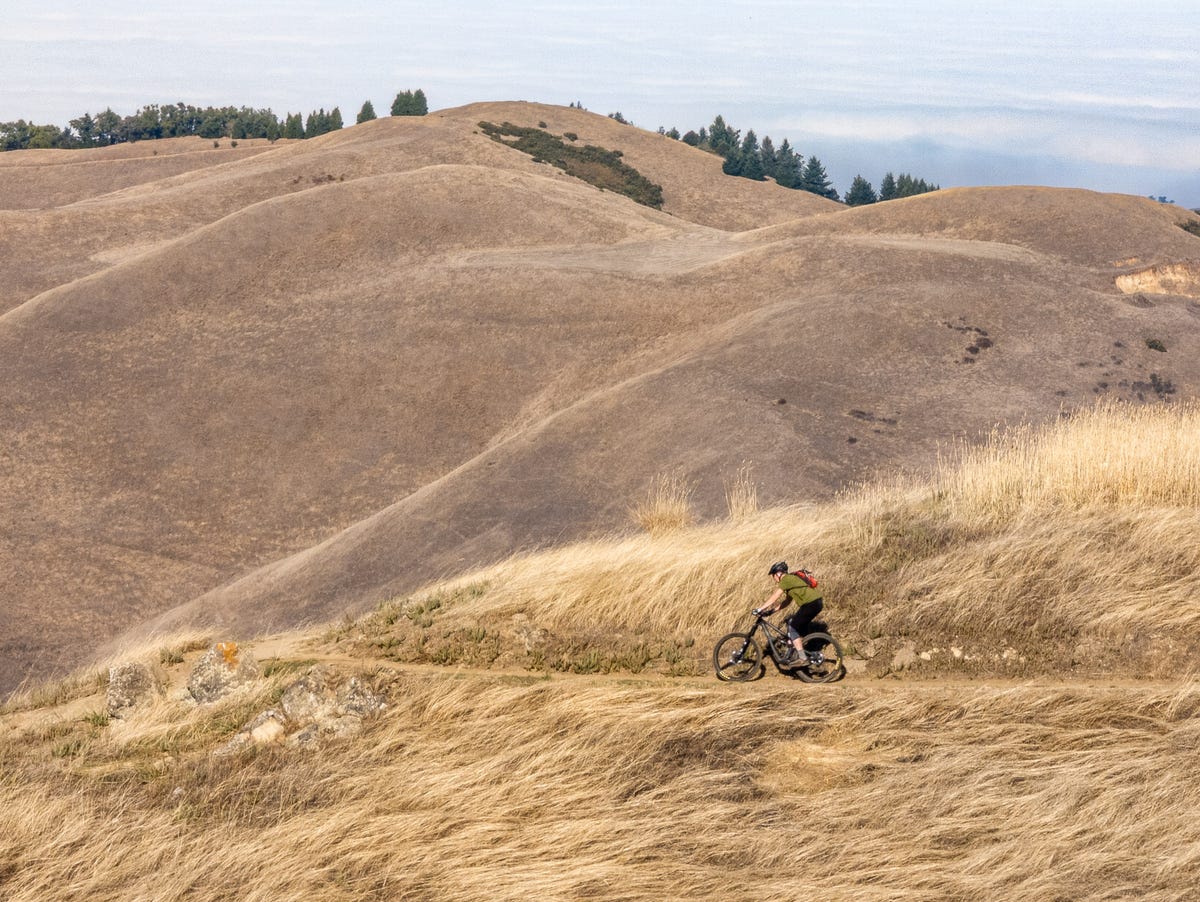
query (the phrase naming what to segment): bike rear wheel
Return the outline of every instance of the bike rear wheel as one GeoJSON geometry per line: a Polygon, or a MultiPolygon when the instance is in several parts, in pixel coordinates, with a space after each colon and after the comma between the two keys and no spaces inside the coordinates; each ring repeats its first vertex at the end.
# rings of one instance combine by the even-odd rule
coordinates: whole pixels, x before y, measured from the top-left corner
{"type": "Polygon", "coordinates": [[[724,681],[747,681],[755,678],[762,673],[763,651],[750,633],[731,633],[721,638],[714,647],[713,662],[717,678],[724,681]]]}
{"type": "Polygon", "coordinates": [[[812,683],[823,683],[840,679],[845,673],[843,654],[840,644],[828,633],[819,632],[807,635],[803,642],[803,648],[808,657],[808,662],[795,667],[795,675],[801,680],[812,683]]]}

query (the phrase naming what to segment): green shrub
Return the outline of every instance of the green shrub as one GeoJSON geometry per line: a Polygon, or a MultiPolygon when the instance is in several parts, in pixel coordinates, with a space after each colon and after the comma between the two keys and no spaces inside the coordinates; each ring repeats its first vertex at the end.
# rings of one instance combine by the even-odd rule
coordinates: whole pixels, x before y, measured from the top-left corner
{"type": "Polygon", "coordinates": [[[660,210],[663,203],[662,188],[644,177],[636,170],[621,161],[622,152],[591,145],[576,147],[565,144],[561,138],[543,130],[516,126],[507,122],[498,126],[489,122],[480,122],[479,127],[494,140],[527,154],[537,161],[547,162],[596,187],[622,194],[641,204],[660,210]]]}
{"type": "Polygon", "coordinates": [[[1154,350],[1160,352],[1164,352],[1167,350],[1163,342],[1156,338],[1146,339],[1146,345],[1148,349],[1154,350]]]}

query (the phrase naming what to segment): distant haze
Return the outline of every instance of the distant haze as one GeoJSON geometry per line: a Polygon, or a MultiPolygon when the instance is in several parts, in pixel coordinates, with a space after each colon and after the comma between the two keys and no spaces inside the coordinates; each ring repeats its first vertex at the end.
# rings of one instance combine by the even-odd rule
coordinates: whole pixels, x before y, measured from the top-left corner
{"type": "Polygon", "coordinates": [[[278,114],[339,106],[349,123],[367,98],[385,115],[396,90],[421,87],[435,109],[482,100],[521,99],[564,104],[577,100],[596,112],[619,111],[641,127],[700,128],[720,112],[731,123],[820,157],[843,193],[857,172],[877,185],[885,170],[906,171],[942,185],[1033,183],[1165,197],[1200,208],[1200,94],[1194,88],[1200,64],[1200,17],[1195,0],[973,3],[927,0],[843,4],[805,0],[669,0],[653,2],[553,0],[515,4],[460,0],[431,5],[376,0],[161,3],[6,0],[0,45],[0,122],[19,118],[62,125],[85,111],[131,113],[144,104],[165,102],[270,107],[278,114]]]}

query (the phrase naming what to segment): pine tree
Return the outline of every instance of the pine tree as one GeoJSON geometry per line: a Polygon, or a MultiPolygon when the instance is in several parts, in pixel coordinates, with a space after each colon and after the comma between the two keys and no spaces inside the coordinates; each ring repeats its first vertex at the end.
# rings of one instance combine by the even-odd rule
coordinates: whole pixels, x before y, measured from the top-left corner
{"type": "Polygon", "coordinates": [[[360,124],[365,122],[375,120],[377,117],[372,102],[369,100],[365,101],[356,118],[356,124],[360,124]]]}
{"type": "Polygon", "coordinates": [[[887,172],[882,180],[878,197],[879,201],[887,201],[897,198],[897,190],[896,181],[892,172],[887,172]]]}
{"type": "Polygon", "coordinates": [[[778,185],[788,188],[797,188],[800,183],[800,166],[802,159],[796,155],[788,140],[785,138],[776,154],[775,178],[778,185]]]}
{"type": "Polygon", "coordinates": [[[755,132],[751,129],[747,133],[740,147],[740,173],[741,177],[753,180],[762,181],[764,177],[759,144],[755,132]]]}
{"type": "Polygon", "coordinates": [[[423,90],[419,89],[415,92],[406,90],[398,93],[391,107],[391,116],[422,116],[427,114],[428,110],[426,99],[423,90]]]}
{"type": "Polygon", "coordinates": [[[761,142],[759,155],[764,176],[775,178],[776,174],[776,170],[777,154],[770,136],[764,136],[761,142]]]}
{"type": "Polygon", "coordinates": [[[340,130],[344,127],[342,115],[340,112],[340,107],[335,106],[329,115],[327,122],[327,126],[326,131],[331,131],[340,130]]]}
{"type": "Polygon", "coordinates": [[[722,156],[727,156],[739,147],[740,137],[740,131],[729,127],[725,122],[722,116],[718,114],[708,130],[708,146],[714,152],[722,156]]]}
{"type": "Polygon", "coordinates": [[[301,139],[305,138],[302,117],[300,113],[296,113],[287,115],[283,129],[282,137],[288,139],[301,139]]]}
{"type": "Polygon", "coordinates": [[[801,177],[800,188],[809,192],[838,201],[838,192],[833,188],[823,167],[818,158],[814,155],[809,158],[801,177]]]}
{"type": "Polygon", "coordinates": [[[86,113],[79,118],[70,120],[70,126],[74,129],[78,136],[80,144],[85,147],[92,146],[96,141],[96,123],[89,113],[86,113]]]}
{"type": "Polygon", "coordinates": [[[725,156],[722,166],[722,170],[724,174],[734,176],[740,176],[742,173],[742,160],[739,146],[735,146],[733,149],[729,150],[725,156]]]}
{"type": "Polygon", "coordinates": [[[860,175],[856,175],[848,192],[845,199],[846,204],[850,206],[866,205],[876,203],[878,199],[871,184],[860,175]]]}

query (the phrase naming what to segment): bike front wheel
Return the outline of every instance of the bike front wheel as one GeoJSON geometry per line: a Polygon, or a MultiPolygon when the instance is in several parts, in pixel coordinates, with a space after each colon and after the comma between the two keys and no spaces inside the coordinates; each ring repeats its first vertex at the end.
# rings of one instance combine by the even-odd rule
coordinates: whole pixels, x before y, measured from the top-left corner
{"type": "Polygon", "coordinates": [[[830,634],[818,632],[810,634],[804,638],[803,647],[808,659],[807,663],[802,663],[795,668],[795,675],[804,682],[817,683],[830,682],[841,678],[845,673],[843,654],[840,644],[830,634]]]}
{"type": "Polygon", "coordinates": [[[713,661],[717,678],[724,681],[747,681],[755,678],[762,673],[763,651],[750,633],[731,633],[720,639],[714,648],[713,661]]]}

